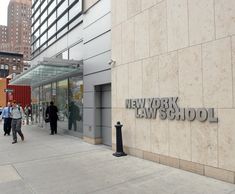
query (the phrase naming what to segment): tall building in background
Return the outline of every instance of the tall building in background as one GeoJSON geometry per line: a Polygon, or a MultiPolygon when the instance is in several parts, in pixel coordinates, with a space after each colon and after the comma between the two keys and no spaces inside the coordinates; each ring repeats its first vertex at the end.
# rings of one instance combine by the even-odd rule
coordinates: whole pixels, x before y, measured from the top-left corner
{"type": "Polygon", "coordinates": [[[30,38],[31,36],[31,0],[11,0],[8,6],[8,29],[7,38],[8,48],[7,50],[15,52],[22,53],[24,57],[24,60],[30,60],[31,48],[30,44],[31,44],[30,38]]]}

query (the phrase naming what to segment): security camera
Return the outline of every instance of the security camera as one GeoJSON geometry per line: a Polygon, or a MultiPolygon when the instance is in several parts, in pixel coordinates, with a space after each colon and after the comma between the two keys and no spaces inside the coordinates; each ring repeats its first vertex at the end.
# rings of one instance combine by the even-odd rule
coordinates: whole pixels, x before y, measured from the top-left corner
{"type": "Polygon", "coordinates": [[[110,60],[108,63],[110,65],[114,65],[115,63],[115,61],[111,59],[110,60]]]}

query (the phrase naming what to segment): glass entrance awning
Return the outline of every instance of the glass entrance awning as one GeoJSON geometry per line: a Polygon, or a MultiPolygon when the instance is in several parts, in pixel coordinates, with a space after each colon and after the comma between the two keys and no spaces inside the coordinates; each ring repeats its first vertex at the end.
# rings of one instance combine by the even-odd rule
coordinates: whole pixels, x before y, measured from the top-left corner
{"type": "Polygon", "coordinates": [[[82,61],[68,60],[57,59],[51,58],[44,58],[44,60],[26,71],[18,75],[13,79],[10,81],[10,85],[28,85],[33,87],[36,86],[42,85],[64,77],[68,77],[73,74],[77,74],[82,75],[83,71],[82,66],[82,61]]]}

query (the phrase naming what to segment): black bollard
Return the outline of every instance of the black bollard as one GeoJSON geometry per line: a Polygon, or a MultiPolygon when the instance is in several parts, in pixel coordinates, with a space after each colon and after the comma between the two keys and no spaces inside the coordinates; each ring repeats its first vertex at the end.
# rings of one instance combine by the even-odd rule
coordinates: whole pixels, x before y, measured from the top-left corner
{"type": "Polygon", "coordinates": [[[121,125],[119,121],[118,121],[116,125],[115,124],[116,130],[116,152],[112,154],[117,157],[125,156],[128,154],[124,153],[123,148],[122,137],[122,133],[121,129],[123,125],[121,125]]]}

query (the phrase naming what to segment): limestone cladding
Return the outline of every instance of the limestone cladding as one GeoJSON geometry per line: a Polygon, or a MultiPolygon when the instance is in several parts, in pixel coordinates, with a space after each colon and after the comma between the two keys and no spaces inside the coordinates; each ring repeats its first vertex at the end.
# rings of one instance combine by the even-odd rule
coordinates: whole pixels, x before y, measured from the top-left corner
{"type": "MultiPolygon", "coordinates": [[[[112,66],[112,126],[119,120],[123,125],[123,144],[129,154],[194,172],[234,183],[235,167],[235,59],[235,0],[229,0],[139,0],[112,0],[112,58],[115,62],[112,66]],[[188,108],[214,108],[219,123],[192,121],[161,120],[158,116],[154,119],[135,118],[135,109],[125,109],[125,99],[144,98],[153,98],[178,97],[178,106],[188,108]]],[[[116,145],[115,130],[113,126],[112,143],[116,145]]]]}

